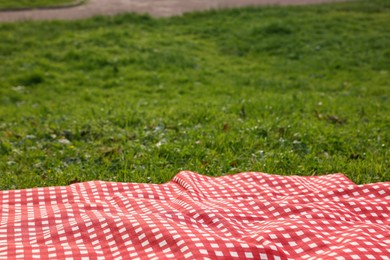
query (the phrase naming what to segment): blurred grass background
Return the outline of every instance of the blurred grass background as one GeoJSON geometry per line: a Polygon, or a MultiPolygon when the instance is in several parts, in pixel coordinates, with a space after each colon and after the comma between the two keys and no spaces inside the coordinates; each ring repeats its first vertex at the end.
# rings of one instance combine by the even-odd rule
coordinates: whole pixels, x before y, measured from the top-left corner
{"type": "Polygon", "coordinates": [[[0,189],[10,189],[67,184],[80,181],[95,180],[162,183],[168,181],[180,170],[190,170],[213,176],[248,171],[257,171],[288,175],[319,175],[341,171],[358,184],[390,180],[390,101],[390,1],[374,0],[298,7],[260,7],[193,13],[178,17],[155,19],[148,16],[130,14],[111,17],[98,17],[80,21],[24,22],[0,24],[0,189]]]}

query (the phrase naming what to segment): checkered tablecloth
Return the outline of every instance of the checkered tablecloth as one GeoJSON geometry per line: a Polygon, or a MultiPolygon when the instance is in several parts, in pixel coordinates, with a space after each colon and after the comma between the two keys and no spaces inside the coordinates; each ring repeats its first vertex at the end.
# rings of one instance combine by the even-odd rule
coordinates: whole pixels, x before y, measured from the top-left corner
{"type": "Polygon", "coordinates": [[[251,172],[215,178],[203,176],[192,172],[181,172],[171,181],[162,185],[127,183],[116,183],[96,181],[73,184],[69,186],[6,191],[0,191],[0,259],[30,259],[191,259],[390,259],[390,182],[364,185],[356,185],[341,174],[312,177],[282,176],[251,172]]]}

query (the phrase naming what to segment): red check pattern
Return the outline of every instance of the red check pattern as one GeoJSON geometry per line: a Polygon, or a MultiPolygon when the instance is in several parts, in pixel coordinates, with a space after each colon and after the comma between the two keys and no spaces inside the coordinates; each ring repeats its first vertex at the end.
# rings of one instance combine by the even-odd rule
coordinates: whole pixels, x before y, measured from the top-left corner
{"type": "Polygon", "coordinates": [[[96,181],[73,184],[69,186],[6,191],[0,191],[0,259],[189,259],[390,259],[390,182],[364,185],[356,185],[340,173],[316,177],[281,176],[250,172],[216,178],[203,176],[190,172],[181,172],[168,183],[159,185],[150,184],[116,183],[96,181]]]}

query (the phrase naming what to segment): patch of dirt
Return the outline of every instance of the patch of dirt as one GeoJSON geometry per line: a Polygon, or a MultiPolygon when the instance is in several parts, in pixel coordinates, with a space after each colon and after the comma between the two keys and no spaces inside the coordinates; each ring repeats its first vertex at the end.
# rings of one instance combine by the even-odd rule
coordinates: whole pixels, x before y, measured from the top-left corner
{"type": "Polygon", "coordinates": [[[86,18],[97,15],[113,15],[121,13],[127,13],[132,12],[144,14],[149,14],[155,17],[166,17],[180,15],[187,12],[196,11],[247,6],[266,5],[292,5],[315,4],[330,2],[339,2],[347,0],[89,0],[85,4],[67,8],[49,9],[40,9],[13,11],[0,11],[0,22],[8,22],[26,20],[70,20],[86,18]]]}

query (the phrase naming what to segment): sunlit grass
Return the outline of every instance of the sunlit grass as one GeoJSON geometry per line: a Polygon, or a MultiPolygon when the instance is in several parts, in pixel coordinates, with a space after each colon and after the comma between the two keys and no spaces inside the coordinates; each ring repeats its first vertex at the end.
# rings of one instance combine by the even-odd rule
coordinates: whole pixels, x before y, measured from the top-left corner
{"type": "Polygon", "coordinates": [[[57,7],[84,2],[84,0],[0,0],[0,10],[3,9],[7,10],[8,9],[19,9],[38,8],[57,7]]]}
{"type": "Polygon", "coordinates": [[[126,15],[69,22],[25,22],[0,25],[0,189],[6,189],[67,184],[78,181],[97,180],[162,183],[169,180],[179,171],[184,169],[215,176],[245,171],[258,171],[281,174],[317,175],[341,171],[357,183],[389,181],[390,112],[389,91],[390,73],[390,2],[378,0],[314,6],[279,8],[251,8],[191,14],[180,17],[158,20],[146,16],[126,15]]]}

